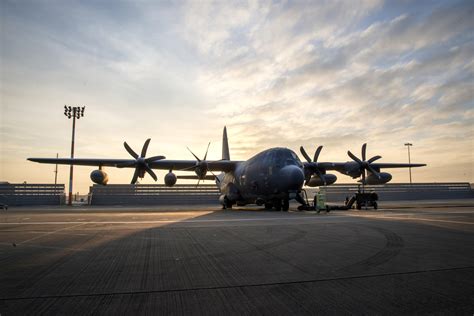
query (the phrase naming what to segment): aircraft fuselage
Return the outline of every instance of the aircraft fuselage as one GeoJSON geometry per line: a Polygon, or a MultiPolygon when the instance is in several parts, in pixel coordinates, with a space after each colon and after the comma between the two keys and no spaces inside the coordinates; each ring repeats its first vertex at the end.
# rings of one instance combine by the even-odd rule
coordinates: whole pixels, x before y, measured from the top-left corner
{"type": "Polygon", "coordinates": [[[296,194],[301,191],[304,181],[303,165],[296,154],[292,150],[285,148],[272,148],[259,153],[248,160],[240,163],[232,173],[226,173],[221,182],[220,188],[223,195],[233,202],[240,204],[258,203],[256,204],[271,203],[277,200],[288,200],[296,197],[296,194]]]}

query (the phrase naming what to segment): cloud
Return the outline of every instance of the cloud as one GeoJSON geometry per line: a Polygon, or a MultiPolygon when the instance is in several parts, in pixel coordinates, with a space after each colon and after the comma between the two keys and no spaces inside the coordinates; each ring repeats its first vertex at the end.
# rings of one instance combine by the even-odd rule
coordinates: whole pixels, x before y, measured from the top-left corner
{"type": "MultiPolygon", "coordinates": [[[[61,113],[62,104],[87,105],[86,116],[79,126],[76,152],[82,156],[127,157],[121,143],[125,140],[139,147],[148,136],[153,138],[153,150],[172,158],[191,158],[184,147],[204,148],[208,140],[212,141],[210,156],[220,157],[219,143],[222,125],[228,125],[232,159],[244,159],[268,147],[284,146],[297,150],[301,144],[311,153],[320,143],[325,146],[322,156],[323,160],[345,161],[347,148],[358,152],[363,142],[369,142],[370,152],[384,155],[384,161],[406,161],[404,141],[414,142],[414,156],[434,167],[419,174],[428,181],[446,179],[450,171],[439,167],[451,160],[462,166],[472,166],[474,117],[472,92],[474,64],[473,7],[471,1],[415,3],[371,1],[289,2],[260,1],[142,2],[120,2],[112,7],[99,2],[12,2],[2,1],[2,13],[1,158],[3,179],[27,178],[27,174],[11,172],[15,163],[29,156],[49,156],[59,151],[62,156],[68,155],[70,124],[61,113]]],[[[456,179],[474,181],[472,167],[456,173],[456,179]]],[[[129,174],[118,172],[111,182],[129,182],[129,174]]],[[[89,170],[85,170],[82,185],[87,187],[89,170]]],[[[28,170],[28,164],[22,164],[20,169],[28,170]]]]}

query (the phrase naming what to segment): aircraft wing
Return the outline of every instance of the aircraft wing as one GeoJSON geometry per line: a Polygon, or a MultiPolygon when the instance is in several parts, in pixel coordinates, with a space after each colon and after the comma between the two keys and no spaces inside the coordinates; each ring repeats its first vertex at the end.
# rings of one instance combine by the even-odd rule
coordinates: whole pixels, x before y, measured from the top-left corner
{"type": "MultiPolygon", "coordinates": [[[[167,170],[171,169],[177,171],[194,171],[194,167],[196,166],[196,160],[171,160],[164,159],[148,163],[152,169],[160,169],[167,170]]],[[[242,161],[221,160],[216,161],[205,161],[208,167],[207,169],[211,171],[218,171],[229,172],[234,171],[236,167],[242,161]]]]}
{"type": "Polygon", "coordinates": [[[383,169],[388,168],[400,168],[419,167],[426,166],[426,164],[421,164],[415,163],[417,164],[399,163],[374,163],[376,162],[369,164],[374,167],[383,169]]]}
{"type": "MultiPolygon", "coordinates": [[[[136,160],[132,159],[113,159],[91,158],[28,158],[29,161],[48,164],[76,165],[89,166],[98,166],[116,167],[119,165],[125,165],[129,164],[128,168],[136,168],[133,164],[136,160]]],[[[197,165],[195,160],[169,160],[163,159],[150,162],[147,164],[153,169],[160,169],[167,170],[172,169],[176,171],[194,171],[193,167],[197,165]]],[[[206,161],[208,165],[208,170],[213,171],[219,171],[228,172],[233,171],[240,161],[222,160],[216,161],[206,161]]]]}
{"type": "Polygon", "coordinates": [[[27,160],[40,163],[51,164],[72,165],[95,166],[104,166],[115,167],[120,164],[132,163],[136,161],[133,159],[112,159],[90,158],[28,158],[27,160]]]}
{"type": "MultiPolygon", "coordinates": [[[[380,163],[374,162],[370,164],[373,167],[381,169],[390,168],[400,168],[419,167],[426,166],[426,164],[412,163],[413,164],[403,163],[380,163]]],[[[317,166],[325,170],[338,170],[338,171],[345,168],[348,163],[354,163],[352,162],[320,162],[317,166]]]]}

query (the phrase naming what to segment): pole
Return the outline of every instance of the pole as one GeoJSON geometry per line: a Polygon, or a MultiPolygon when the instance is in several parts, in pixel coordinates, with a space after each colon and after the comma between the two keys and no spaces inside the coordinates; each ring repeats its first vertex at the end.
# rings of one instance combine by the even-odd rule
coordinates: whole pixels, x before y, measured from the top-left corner
{"type": "MultiPolygon", "coordinates": [[[[71,152],[71,159],[75,158],[74,157],[74,150],[75,130],[76,110],[76,108],[73,108],[73,118],[72,133],[71,152]]],[[[68,205],[72,206],[72,199],[73,179],[73,166],[71,163],[70,168],[69,188],[69,194],[68,205]]]]}
{"type": "MultiPolygon", "coordinates": [[[[54,170],[55,176],[55,181],[54,183],[56,187],[57,184],[57,179],[58,169],[58,165],[56,162],[55,168],[55,172],[54,170]]],[[[58,154],[57,152],[56,159],[58,159],[58,154]]]]}
{"type": "MultiPolygon", "coordinates": [[[[410,150],[410,146],[414,145],[410,143],[405,143],[405,146],[407,146],[408,156],[408,161],[410,165],[411,163],[410,150]]],[[[411,166],[409,168],[409,173],[410,185],[412,185],[412,181],[411,166]]]]}
{"type": "MultiPolygon", "coordinates": [[[[85,106],[81,107],[73,107],[65,105],[64,108],[64,115],[69,119],[73,118],[72,132],[71,151],[71,159],[75,158],[74,157],[75,130],[76,118],[79,119],[84,116],[85,106]]],[[[73,165],[71,160],[70,168],[69,189],[69,194],[68,205],[72,206],[72,200],[73,178],[73,165]]]]}
{"type": "MultiPolygon", "coordinates": [[[[55,175],[54,186],[54,193],[56,196],[57,192],[57,179],[58,169],[58,165],[56,162],[55,168],[55,172],[54,170],[55,175]]],[[[58,159],[58,154],[57,152],[56,159],[58,159]]]]}

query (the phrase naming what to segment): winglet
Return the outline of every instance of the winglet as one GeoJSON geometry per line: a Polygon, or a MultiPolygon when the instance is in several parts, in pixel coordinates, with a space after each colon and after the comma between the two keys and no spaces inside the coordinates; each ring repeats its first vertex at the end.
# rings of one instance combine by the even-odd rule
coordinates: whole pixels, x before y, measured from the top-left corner
{"type": "Polygon", "coordinates": [[[222,160],[230,160],[230,156],[228,143],[227,132],[226,128],[224,125],[223,134],[222,151],[222,160]]]}

